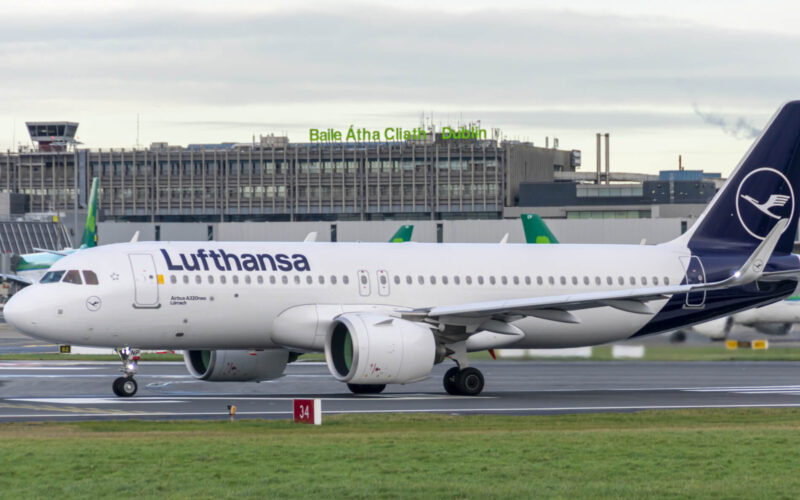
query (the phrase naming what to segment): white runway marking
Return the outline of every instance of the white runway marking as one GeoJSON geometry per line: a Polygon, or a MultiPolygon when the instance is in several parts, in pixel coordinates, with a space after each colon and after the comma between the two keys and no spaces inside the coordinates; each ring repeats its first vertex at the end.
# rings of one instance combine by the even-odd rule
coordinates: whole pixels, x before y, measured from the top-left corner
{"type": "Polygon", "coordinates": [[[790,385],[786,386],[755,386],[733,387],[712,387],[706,388],[684,389],[687,392],[720,392],[740,394],[772,394],[795,395],[800,395],[800,386],[796,385],[790,385]]]}
{"type": "MultiPolygon", "coordinates": [[[[59,404],[101,404],[118,402],[143,404],[168,402],[173,403],[179,403],[197,401],[235,401],[239,402],[258,401],[290,401],[303,398],[290,396],[277,397],[261,396],[233,395],[231,396],[190,396],[152,397],[116,398],[85,398],[77,397],[47,398],[9,398],[5,401],[59,404]]],[[[381,401],[385,402],[398,401],[423,401],[454,400],[463,399],[468,400],[497,399],[489,396],[475,396],[425,395],[416,395],[397,396],[387,395],[351,396],[314,397],[323,401],[349,401],[353,402],[368,401],[381,401]]]]}
{"type": "MultiPolygon", "coordinates": [[[[795,404],[751,404],[729,405],[661,405],[622,406],[551,407],[498,408],[410,409],[368,410],[323,411],[323,414],[331,415],[338,414],[375,414],[398,413],[449,413],[453,414],[468,413],[507,413],[530,412],[599,411],[630,411],[653,410],[692,409],[725,409],[748,408],[793,408],[800,407],[800,403],[795,404]]],[[[220,412],[139,412],[127,414],[118,412],[114,413],[72,413],[8,414],[0,415],[0,419],[63,418],[71,418],[124,417],[128,416],[133,418],[150,417],[213,417],[228,418],[228,411],[220,412]]],[[[263,416],[292,415],[292,411],[239,411],[236,415],[263,416]]]]}
{"type": "MultiPolygon", "coordinates": [[[[89,405],[106,404],[127,404],[140,402],[139,400],[120,398],[81,398],[78,397],[74,398],[19,398],[9,399],[6,401],[39,403],[56,404],[69,404],[76,405],[85,404],[89,405]]],[[[170,400],[162,399],[146,401],[152,403],[181,403],[187,401],[170,400]]]]}
{"type": "Polygon", "coordinates": [[[48,366],[36,366],[18,365],[16,366],[0,365],[0,370],[22,371],[26,370],[37,371],[71,371],[94,370],[100,369],[100,367],[94,367],[90,366],[84,367],[60,366],[56,367],[48,366]]]}

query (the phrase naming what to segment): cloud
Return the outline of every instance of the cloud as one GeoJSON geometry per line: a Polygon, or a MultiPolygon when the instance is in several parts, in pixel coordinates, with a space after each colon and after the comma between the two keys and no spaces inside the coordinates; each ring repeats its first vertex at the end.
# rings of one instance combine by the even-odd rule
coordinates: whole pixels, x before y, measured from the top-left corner
{"type": "Polygon", "coordinates": [[[800,40],[786,36],[766,36],[618,17],[556,12],[482,10],[459,14],[359,4],[345,5],[334,11],[308,9],[251,13],[239,10],[165,12],[157,17],[146,11],[104,12],[78,15],[12,19],[0,34],[0,91],[22,107],[44,97],[72,100],[80,105],[100,101],[119,103],[154,102],[164,106],[207,105],[223,106],[296,102],[402,102],[440,106],[479,104],[487,108],[550,103],[686,103],[690,98],[719,105],[725,100],[763,105],[800,87],[800,70],[791,57],[800,50],[800,40]]]}
{"type": "Polygon", "coordinates": [[[721,128],[725,133],[737,138],[754,139],[760,135],[761,129],[754,126],[745,118],[740,116],[733,118],[719,114],[701,111],[696,103],[693,103],[693,108],[695,115],[701,118],[704,123],[721,128]]]}

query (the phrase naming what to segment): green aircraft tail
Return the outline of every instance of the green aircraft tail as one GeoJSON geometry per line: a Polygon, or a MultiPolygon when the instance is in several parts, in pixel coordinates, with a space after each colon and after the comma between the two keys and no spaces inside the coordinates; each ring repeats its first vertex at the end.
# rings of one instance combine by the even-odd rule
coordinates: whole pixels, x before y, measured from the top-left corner
{"type": "Polygon", "coordinates": [[[95,247],[97,244],[97,204],[98,182],[98,177],[93,177],[88,205],[87,216],[81,242],[80,248],[86,248],[95,247]]]}
{"type": "Polygon", "coordinates": [[[389,240],[390,243],[407,242],[411,240],[412,235],[414,226],[412,225],[402,225],[397,231],[389,240]]]}
{"type": "Polygon", "coordinates": [[[559,242],[542,219],[541,217],[535,214],[522,214],[521,217],[526,240],[526,243],[551,243],[555,244],[559,242]]]}

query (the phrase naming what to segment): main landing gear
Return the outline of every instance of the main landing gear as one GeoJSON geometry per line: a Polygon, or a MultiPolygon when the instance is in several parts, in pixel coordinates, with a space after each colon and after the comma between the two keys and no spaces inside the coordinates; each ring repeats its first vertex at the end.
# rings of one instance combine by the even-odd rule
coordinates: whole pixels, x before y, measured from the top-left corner
{"type": "Polygon", "coordinates": [[[484,378],[482,373],[476,368],[467,366],[467,356],[465,342],[459,342],[449,346],[450,358],[456,362],[457,366],[450,368],[445,374],[443,380],[443,384],[447,393],[452,395],[475,396],[479,395],[482,391],[484,386],[484,378]]]}
{"type": "Polygon", "coordinates": [[[448,394],[455,395],[476,396],[482,392],[484,385],[484,378],[481,372],[477,369],[473,367],[469,367],[461,369],[457,366],[451,368],[444,374],[443,383],[445,389],[448,394]]]}
{"type": "Polygon", "coordinates": [[[137,392],[138,386],[137,382],[133,378],[137,370],[137,362],[139,359],[139,350],[127,347],[115,349],[122,363],[122,368],[123,376],[117,378],[113,383],[112,387],[115,394],[120,397],[131,397],[137,392]]]}

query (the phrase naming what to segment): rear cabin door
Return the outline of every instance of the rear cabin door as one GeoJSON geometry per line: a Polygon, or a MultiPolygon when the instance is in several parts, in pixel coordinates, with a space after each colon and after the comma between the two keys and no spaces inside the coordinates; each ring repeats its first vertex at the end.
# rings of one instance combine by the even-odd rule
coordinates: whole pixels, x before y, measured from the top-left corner
{"type": "Polygon", "coordinates": [[[133,275],[135,288],[134,307],[149,308],[159,307],[158,277],[153,259],[150,254],[129,254],[129,259],[133,275]]]}
{"type": "MultiPolygon", "coordinates": [[[[686,284],[704,284],[706,280],[705,272],[701,261],[696,255],[689,257],[681,257],[681,262],[685,270],[685,280],[686,284]]],[[[687,292],[684,305],[685,308],[703,308],[705,303],[706,295],[706,291],[687,292]]]]}

